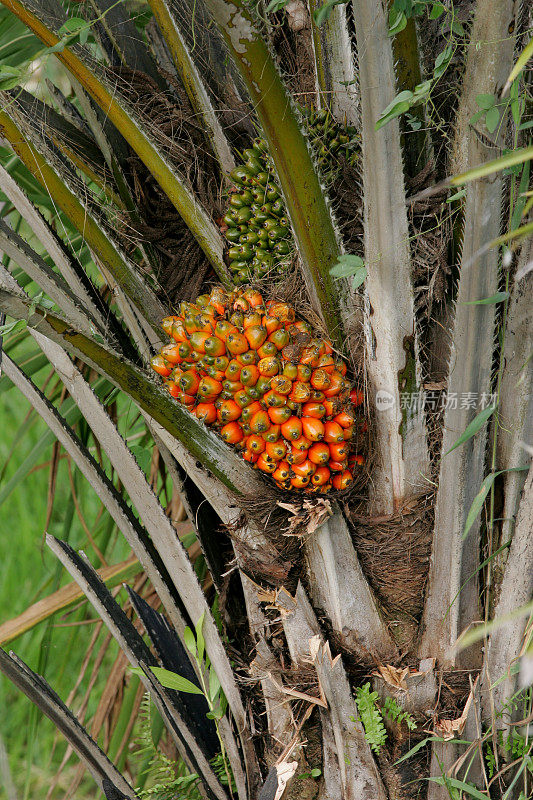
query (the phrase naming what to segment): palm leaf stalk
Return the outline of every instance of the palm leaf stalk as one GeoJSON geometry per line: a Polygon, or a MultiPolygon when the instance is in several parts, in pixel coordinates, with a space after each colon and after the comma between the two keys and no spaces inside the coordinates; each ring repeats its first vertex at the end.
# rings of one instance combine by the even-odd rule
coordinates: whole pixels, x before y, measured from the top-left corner
{"type": "MultiPolygon", "coordinates": [[[[403,409],[401,391],[418,392],[423,368],[432,379],[426,322],[415,308],[415,281],[402,164],[406,152],[397,118],[376,130],[375,122],[399,89],[412,88],[401,69],[395,74],[385,11],[364,0],[353,5],[357,54],[350,36],[353,10],[337,5],[324,24],[307,31],[313,40],[302,75],[280,74],[274,55],[280,25],[291,42],[282,9],[274,25],[264,27],[249,6],[209,0],[199,5],[198,47],[183,8],[153,0],[150,38],[158,55],[155,60],[125,9],[103,1],[84,8],[85,24],[94,33],[106,64],[61,27],[69,18],[54,5],[1,0],[71,73],[75,98],[51,91],[51,112],[25,94],[10,93],[0,119],[6,140],[43,189],[34,205],[17,184],[21,174],[0,169],[0,186],[32,233],[0,220],[0,244],[11,262],[0,275],[0,311],[23,322],[76,406],[67,420],[17,363],[17,350],[8,342],[4,373],[32,404],[103,502],[158,594],[170,622],[152,613],[134,592],[129,598],[155,647],[155,657],[88,564],[65,544],[49,537],[50,547],[74,577],[153,696],[181,759],[197,774],[205,797],[229,797],[184,695],[168,692],[150,669],[155,666],[187,672],[195,683],[224,693],[230,708],[216,725],[240,800],[280,800],[285,779],[308,766],[301,740],[315,730],[321,743],[319,798],[397,797],[412,797],[400,763],[386,770],[373,753],[385,746],[391,762],[405,752],[400,713],[415,715],[417,749],[427,746],[418,730],[443,730],[435,673],[447,669],[459,681],[464,664],[475,675],[471,649],[458,658],[449,651],[462,628],[478,614],[479,584],[467,575],[479,569],[479,550],[495,527],[471,519],[485,471],[487,426],[447,455],[473,414],[447,410],[430,453],[439,466],[435,524],[433,528],[428,439],[423,408],[403,409]],[[357,122],[360,101],[363,168],[366,372],[374,397],[381,391],[393,402],[377,406],[370,444],[376,453],[371,486],[361,483],[364,494],[340,496],[340,503],[311,495],[283,495],[147,374],[144,367],[161,332],[160,319],[188,295],[186,279],[168,292],[165,281],[185,273],[189,258],[230,285],[222,237],[213,221],[221,209],[207,208],[205,186],[226,177],[254,125],[264,138],[278,178],[298,257],[290,276],[303,275],[307,305],[321,321],[338,350],[362,365],[361,352],[348,353],[355,299],[331,273],[344,249],[314,156],[293,98],[301,76],[315,75],[321,104],[327,104],[340,122],[357,122]],[[119,430],[98,399],[99,385],[85,365],[109,381],[139,410],[148,442],[154,442],[197,531],[215,587],[224,599],[224,634],[217,629],[208,588],[202,588],[174,527],[119,430]],[[174,125],[178,93],[181,118],[201,119],[216,158],[185,176],[188,160],[175,157],[165,125],[174,125]],[[173,255],[153,231],[153,220],[164,206],[165,223],[192,235],[192,244],[165,271],[160,254],[173,255]],[[87,270],[99,274],[100,292],[90,283],[63,230],[46,224],[50,200],[86,242],[87,270]],[[416,567],[416,611],[391,599],[391,575],[405,566],[407,547],[416,567]],[[124,500],[71,426],[82,416],[128,495],[124,500]],[[374,673],[384,708],[399,707],[386,744],[382,708],[360,684],[361,666],[374,673]],[[244,598],[249,630],[244,637],[233,616],[244,598]],[[166,47],[174,59],[171,80],[157,66],[166,47]],[[158,106],[152,115],[134,93],[148,88],[158,106]],[[244,125],[225,124],[230,103],[234,114],[249,114],[244,125]],[[37,284],[45,295],[31,298],[21,290],[37,284]],[[353,705],[364,689],[371,706],[353,705]],[[101,300],[105,290],[113,293],[108,305],[101,300]],[[402,555],[389,556],[396,540],[402,555]],[[469,540],[461,538],[468,521],[469,540]]],[[[457,235],[462,252],[457,276],[441,275],[446,291],[456,299],[447,390],[489,392],[492,357],[504,355],[495,337],[495,303],[468,305],[497,290],[499,255],[485,245],[503,232],[497,212],[508,195],[505,182],[499,178],[470,185],[457,235]]],[[[477,92],[503,85],[511,67],[510,5],[477,0],[471,40],[455,129],[454,170],[481,166],[488,153],[470,125],[477,92]]],[[[84,759],[109,798],[136,796],[130,786],[88,742],[46,685],[15,658],[0,654],[0,668],[51,717],[84,759]]],[[[495,614],[500,618],[526,600],[531,587],[523,568],[527,554],[529,505],[518,497],[524,474],[518,480],[504,480],[505,502],[518,523],[504,527],[511,543],[495,614]]],[[[524,632],[523,619],[508,636],[493,633],[484,666],[484,693],[519,651],[524,632]]],[[[479,752],[484,748],[494,706],[509,701],[509,684],[481,707],[476,693],[466,732],[479,752]]],[[[523,380],[520,352],[511,352],[508,338],[501,370],[501,407],[509,416],[512,379],[523,380]]],[[[452,769],[457,743],[435,749],[430,798],[449,790],[436,764],[452,769]]],[[[511,294],[503,323],[513,337],[523,331],[521,294],[509,275],[511,294]]],[[[528,466],[515,440],[501,446],[502,470],[528,466]]],[[[408,19],[403,50],[413,57],[413,74],[424,77],[416,52],[414,20],[408,19]]],[[[528,439],[526,394],[519,393],[520,438],[528,439]]],[[[261,290],[275,299],[285,289],[268,278],[261,290]]],[[[464,781],[483,786],[483,769],[464,773],[464,781]]],[[[343,213],[342,175],[334,189],[340,219],[343,213]]],[[[441,200],[425,211],[439,220],[441,200]]],[[[507,125],[503,119],[497,142],[503,144],[507,125]]]]}

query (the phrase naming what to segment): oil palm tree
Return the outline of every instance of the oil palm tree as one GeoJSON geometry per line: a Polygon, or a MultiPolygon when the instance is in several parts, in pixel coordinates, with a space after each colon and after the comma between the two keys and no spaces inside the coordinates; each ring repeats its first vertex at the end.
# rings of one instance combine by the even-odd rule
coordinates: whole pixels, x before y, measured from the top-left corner
{"type": "MultiPolygon", "coordinates": [[[[133,592],[130,600],[152,643],[151,649],[84,558],[51,536],[47,543],[94,606],[149,693],[203,797],[248,800],[295,796],[306,780],[307,797],[333,798],[440,797],[530,796],[527,761],[504,769],[505,743],[521,697],[515,665],[530,635],[522,608],[531,598],[531,472],[527,473],[531,435],[531,247],[527,242],[502,250],[493,241],[513,234],[532,205],[527,196],[531,147],[516,155],[528,132],[528,85],[520,71],[505,96],[501,93],[531,24],[530,11],[505,0],[464,3],[327,3],[151,0],[143,8],[100,0],[64,6],[54,0],[2,0],[4,23],[26,39],[27,52],[9,50],[1,68],[2,191],[0,308],[8,319],[2,369],[45,422],[101,500],[159,596],[165,615],[155,613],[133,592]],[[288,299],[328,337],[365,393],[367,470],[352,491],[322,495],[283,492],[166,392],[147,365],[166,339],[161,320],[217,281],[230,289],[236,274],[229,269],[223,218],[243,152],[258,135],[267,153],[290,228],[290,260],[259,281],[264,297],[288,299]],[[101,399],[115,387],[135,405],[193,524],[209,570],[212,588],[204,592],[176,530],[101,399]],[[18,364],[8,335],[23,330],[56,373],[125,489],[125,499],[61,412],[18,364]],[[361,146],[356,159],[337,156],[326,136],[322,160],[308,127],[315,118],[357,130],[361,146]],[[40,98],[27,90],[29,64],[59,61],[64,71],[40,98]],[[509,175],[489,169],[475,181],[468,174],[508,149],[509,175]],[[312,778],[292,777],[307,763],[305,741],[319,741],[312,778]],[[461,632],[491,618],[495,623],[462,649],[456,645],[461,632]],[[212,609],[213,592],[225,599],[221,626],[212,609]]],[[[108,798],[135,798],[135,792],[46,683],[14,655],[0,651],[0,668],[63,732],[108,798]]]]}

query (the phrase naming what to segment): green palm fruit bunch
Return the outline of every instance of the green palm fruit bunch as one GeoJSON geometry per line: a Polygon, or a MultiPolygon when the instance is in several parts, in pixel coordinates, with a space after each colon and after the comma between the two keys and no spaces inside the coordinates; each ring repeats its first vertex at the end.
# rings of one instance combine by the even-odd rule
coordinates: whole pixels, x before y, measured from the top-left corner
{"type": "MultiPolygon", "coordinates": [[[[228,243],[226,254],[233,282],[237,286],[252,282],[270,273],[273,277],[281,276],[290,266],[293,249],[292,235],[280,188],[274,173],[273,163],[268,153],[266,141],[256,137],[251,148],[243,150],[243,163],[231,171],[230,176],[234,184],[229,192],[228,205],[221,222],[221,230],[228,243]]],[[[317,112],[305,112],[306,127],[324,179],[330,182],[335,176],[341,154],[352,165],[357,156],[358,139],[354,128],[341,125],[334,120],[329,111],[323,109],[317,112]]]]}

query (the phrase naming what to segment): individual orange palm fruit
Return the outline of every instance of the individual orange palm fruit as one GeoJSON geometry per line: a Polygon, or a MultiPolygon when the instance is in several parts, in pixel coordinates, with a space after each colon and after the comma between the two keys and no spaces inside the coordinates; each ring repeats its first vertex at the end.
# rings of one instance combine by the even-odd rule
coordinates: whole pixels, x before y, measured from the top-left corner
{"type": "Polygon", "coordinates": [[[226,338],[226,350],[233,355],[241,354],[249,349],[248,342],[244,335],[240,334],[238,331],[231,331],[226,338]]]}
{"type": "Polygon", "coordinates": [[[234,394],[243,389],[243,387],[241,383],[237,381],[232,381],[225,380],[223,383],[223,391],[221,395],[224,399],[234,399],[234,394]]]}
{"type": "Polygon", "coordinates": [[[226,352],[226,347],[224,341],[218,337],[214,335],[207,337],[204,343],[204,350],[206,354],[210,355],[215,357],[224,356],[226,352]]]}
{"type": "Polygon", "coordinates": [[[322,486],[328,482],[330,478],[330,470],[325,466],[318,466],[315,472],[311,478],[311,483],[315,486],[319,487],[322,486]]]}
{"type": "Polygon", "coordinates": [[[303,435],[312,442],[317,442],[323,439],[325,431],[325,425],[321,420],[313,417],[301,416],[303,435]]]}
{"type": "Polygon", "coordinates": [[[341,472],[347,469],[348,465],[348,458],[341,461],[335,461],[330,459],[328,463],[329,469],[333,472],[341,472]]]}
{"type": "Polygon", "coordinates": [[[258,461],[259,455],[247,449],[246,448],[243,452],[242,456],[244,460],[250,463],[254,464],[258,461]]]}
{"type": "Polygon", "coordinates": [[[280,302],[274,302],[267,304],[269,315],[275,317],[282,322],[293,322],[295,319],[295,311],[288,303],[280,302]]]}
{"type": "Polygon", "coordinates": [[[183,320],[179,320],[173,323],[171,330],[171,336],[177,343],[188,341],[188,335],[183,324],[183,320]]]}
{"type": "Polygon", "coordinates": [[[193,369],[183,372],[179,379],[179,385],[181,390],[187,394],[191,395],[195,395],[199,387],[200,381],[199,374],[193,369]]]}
{"type": "Polygon", "coordinates": [[[319,358],[318,368],[323,370],[329,374],[331,374],[335,369],[335,362],[332,356],[328,354],[324,354],[319,358]]]}
{"type": "Polygon", "coordinates": [[[279,482],[283,482],[290,478],[290,468],[289,464],[285,461],[281,461],[277,463],[277,468],[273,474],[274,479],[279,482]]]}
{"type": "Polygon", "coordinates": [[[245,388],[238,390],[233,394],[233,399],[239,406],[242,409],[248,406],[251,402],[246,390],[245,388]]]}
{"type": "Polygon", "coordinates": [[[258,363],[258,369],[261,375],[267,377],[272,377],[278,374],[280,367],[280,363],[278,358],[274,356],[269,356],[261,359],[258,363]]]}
{"type": "Polygon", "coordinates": [[[303,382],[299,380],[293,383],[292,390],[289,395],[289,399],[297,403],[304,403],[310,400],[311,394],[311,390],[309,384],[303,382]]]}
{"type": "MultiPolygon", "coordinates": [[[[181,392],[178,385],[172,380],[165,380],[165,386],[170,395],[176,399],[180,396],[181,392]]],[[[216,414],[215,417],[216,419],[216,414]]]]}
{"type": "Polygon", "coordinates": [[[225,376],[228,380],[233,381],[239,381],[240,377],[242,366],[236,359],[231,359],[225,372],[225,376]]]}
{"type": "Polygon", "coordinates": [[[198,331],[204,332],[210,335],[213,333],[214,323],[213,317],[212,317],[205,313],[200,313],[194,317],[194,318],[198,331]]]}
{"type": "Polygon", "coordinates": [[[216,399],[222,390],[222,382],[216,380],[208,376],[204,376],[200,380],[197,391],[198,396],[204,399],[216,399]]]}
{"type": "Polygon", "coordinates": [[[332,397],[340,394],[340,392],[346,387],[346,382],[343,376],[338,371],[334,371],[329,375],[331,383],[329,387],[323,390],[326,397],[332,397]]]}
{"type": "Polygon", "coordinates": [[[303,435],[296,439],[291,442],[292,448],[293,450],[306,451],[311,447],[312,442],[303,435]]]}
{"type": "Polygon", "coordinates": [[[278,393],[271,389],[264,395],[263,400],[264,403],[267,408],[281,407],[285,406],[286,402],[286,398],[282,395],[278,393]]]}
{"type": "Polygon", "coordinates": [[[195,351],[201,353],[205,353],[205,343],[210,337],[208,333],[203,331],[199,331],[190,334],[189,340],[192,346],[195,351]]]}
{"type": "Polygon", "coordinates": [[[309,484],[311,479],[310,476],[305,476],[305,477],[297,475],[291,479],[291,486],[296,489],[301,489],[307,487],[309,484]]]}
{"type": "Polygon", "coordinates": [[[173,365],[179,364],[182,360],[182,357],[180,353],[180,343],[172,343],[162,347],[160,354],[163,359],[173,365]]]}
{"type": "Polygon", "coordinates": [[[300,363],[308,365],[314,369],[318,368],[320,359],[320,355],[319,350],[316,346],[307,346],[302,352],[300,356],[300,363]]]}
{"type": "Polygon", "coordinates": [[[314,370],[311,376],[310,382],[314,389],[325,392],[331,385],[331,375],[330,375],[322,369],[319,368],[314,370]]]}
{"type": "Polygon", "coordinates": [[[257,366],[252,364],[252,365],[242,367],[240,375],[240,379],[244,386],[248,387],[256,384],[260,374],[259,370],[257,366]]]}
{"type": "Polygon", "coordinates": [[[273,378],[271,384],[271,389],[279,394],[283,395],[287,395],[291,392],[293,384],[290,379],[283,375],[278,375],[273,378]]]}
{"type": "Polygon", "coordinates": [[[337,405],[336,398],[330,399],[332,398],[325,398],[320,401],[323,404],[326,410],[326,418],[330,418],[335,416],[337,412],[337,405]]]}
{"type": "Polygon", "coordinates": [[[365,463],[365,459],[363,455],[359,454],[354,454],[353,457],[353,464],[359,466],[357,467],[362,467],[365,463]]]}
{"type": "Polygon", "coordinates": [[[249,346],[253,350],[259,350],[266,341],[268,333],[266,327],[262,325],[253,325],[245,330],[244,334],[249,346]]]}
{"type": "MultiPolygon", "coordinates": [[[[268,341],[273,343],[279,351],[281,350],[289,344],[290,337],[287,331],[283,328],[277,327],[268,335],[268,341]]],[[[263,317],[263,323],[269,330],[269,325],[268,320],[273,318],[267,318],[263,317]]],[[[278,325],[281,324],[276,320],[275,320],[278,325]]]]}
{"type": "Polygon", "coordinates": [[[172,369],[171,365],[159,354],[151,358],[150,364],[152,368],[155,372],[163,377],[167,377],[171,374],[172,369]]]}
{"type": "Polygon", "coordinates": [[[274,442],[266,442],[266,452],[270,457],[276,461],[282,460],[285,456],[287,452],[287,447],[283,440],[279,439],[274,442]]]}
{"type": "Polygon", "coordinates": [[[326,411],[325,406],[321,403],[315,401],[311,401],[306,403],[302,407],[302,416],[315,418],[318,419],[322,419],[326,415],[326,411]]]}
{"type": "Polygon", "coordinates": [[[198,419],[203,422],[207,425],[213,424],[217,419],[217,412],[215,407],[213,403],[198,403],[195,409],[195,413],[198,419]]]}
{"type": "Polygon", "coordinates": [[[361,390],[353,389],[350,393],[350,399],[352,403],[356,407],[360,405],[364,402],[364,394],[361,390]]]}
{"type": "Polygon", "coordinates": [[[306,460],[307,456],[307,450],[298,450],[294,448],[290,448],[292,449],[287,453],[286,460],[291,465],[297,464],[297,465],[302,463],[306,460]]]}
{"type": "Polygon", "coordinates": [[[260,326],[262,323],[262,315],[258,312],[252,308],[243,315],[243,328],[246,329],[252,326],[260,326]]]}
{"type": "Polygon", "coordinates": [[[299,438],[302,434],[302,424],[300,419],[296,416],[292,416],[285,422],[281,426],[281,431],[284,438],[289,441],[293,441],[299,438]]]}
{"type": "Polygon", "coordinates": [[[355,428],[354,424],[352,426],[345,428],[343,428],[344,435],[344,439],[347,443],[348,442],[352,440],[355,428]]]}
{"type": "Polygon", "coordinates": [[[330,454],[329,447],[326,443],[322,442],[315,442],[309,449],[308,454],[308,458],[314,463],[318,465],[326,465],[330,458],[330,454]]]}
{"type": "Polygon", "coordinates": [[[268,408],[268,414],[270,419],[272,423],[276,425],[280,425],[287,421],[292,415],[292,411],[287,405],[277,408],[268,408]]]}
{"type": "Polygon", "coordinates": [[[223,400],[220,408],[217,412],[217,417],[220,422],[224,424],[237,420],[241,416],[242,410],[234,400],[223,400]]]}
{"type": "Polygon", "coordinates": [[[347,458],[349,453],[349,443],[345,441],[339,443],[330,443],[329,448],[331,459],[334,461],[341,461],[347,458]]]}
{"type": "Polygon", "coordinates": [[[241,417],[242,421],[246,423],[251,421],[252,417],[258,412],[263,410],[260,401],[254,401],[244,408],[242,412],[241,417]]]}
{"type": "Polygon", "coordinates": [[[297,379],[302,382],[307,383],[309,382],[311,378],[313,373],[313,369],[307,364],[301,363],[297,365],[297,379]]]}
{"type": "MultiPolygon", "coordinates": [[[[266,327],[269,340],[271,334],[278,330],[283,331],[285,330],[282,322],[277,318],[267,313],[262,316],[262,324],[266,327]]],[[[287,343],[289,338],[287,333],[287,343]]]]}
{"type": "Polygon", "coordinates": [[[263,439],[267,442],[277,442],[280,438],[280,425],[272,424],[268,430],[262,434],[263,439]]]}
{"type": "Polygon", "coordinates": [[[264,439],[258,434],[253,434],[247,437],[246,444],[247,449],[259,455],[264,451],[266,447],[266,443],[264,439]]]}
{"type": "Polygon", "coordinates": [[[292,381],[298,380],[298,369],[297,365],[289,361],[283,363],[283,369],[282,374],[287,377],[292,381]]]}
{"type": "Polygon", "coordinates": [[[317,469],[316,465],[307,458],[305,461],[300,464],[292,464],[292,470],[294,474],[304,477],[311,477],[317,469]]]}
{"type": "Polygon", "coordinates": [[[265,453],[262,453],[259,457],[256,463],[256,467],[261,470],[268,473],[274,473],[277,467],[277,463],[275,460],[265,457],[265,453]]]}
{"type": "Polygon", "coordinates": [[[332,486],[337,490],[341,491],[347,489],[353,482],[353,476],[349,470],[344,470],[344,471],[333,476],[332,481],[332,486]]]}
{"type": "Polygon", "coordinates": [[[196,398],[195,397],[184,392],[180,391],[176,398],[180,404],[187,406],[190,410],[194,406],[196,398]]]}
{"type": "Polygon", "coordinates": [[[244,435],[240,427],[237,422],[231,421],[223,426],[220,431],[221,438],[227,443],[230,444],[235,445],[239,443],[244,439],[244,435]]]}
{"type": "Polygon", "coordinates": [[[334,421],[336,422],[344,428],[349,428],[353,426],[355,418],[349,411],[343,410],[334,417],[334,421]]]}
{"type": "Polygon", "coordinates": [[[325,425],[324,441],[328,443],[335,443],[344,441],[344,437],[343,430],[339,424],[333,421],[327,421],[325,425]]]}
{"type": "Polygon", "coordinates": [[[172,333],[172,328],[173,324],[177,322],[181,322],[180,317],[176,315],[171,315],[166,317],[162,321],[162,327],[165,332],[170,337],[172,333]]]}
{"type": "Polygon", "coordinates": [[[236,355],[236,360],[244,366],[256,365],[259,360],[258,354],[252,350],[248,350],[244,353],[236,355]]]}
{"type": "Polygon", "coordinates": [[[271,425],[270,420],[266,411],[261,410],[256,412],[253,416],[250,421],[250,427],[253,433],[260,434],[265,433],[269,429],[271,425]]]}
{"type": "Polygon", "coordinates": [[[247,301],[253,309],[254,308],[264,305],[264,301],[261,293],[257,290],[250,287],[243,292],[243,296],[247,301]]]}

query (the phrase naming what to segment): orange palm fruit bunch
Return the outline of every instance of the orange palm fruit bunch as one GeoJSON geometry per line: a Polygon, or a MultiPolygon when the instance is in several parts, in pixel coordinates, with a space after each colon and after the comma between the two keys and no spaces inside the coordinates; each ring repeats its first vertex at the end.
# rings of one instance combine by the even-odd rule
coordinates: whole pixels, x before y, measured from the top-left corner
{"type": "Polygon", "coordinates": [[[224,441],[237,449],[249,464],[265,473],[283,490],[321,493],[348,489],[364,461],[363,456],[354,452],[352,440],[356,417],[361,411],[361,396],[348,381],[346,363],[334,352],[330,342],[317,336],[307,321],[297,319],[292,305],[279,300],[266,302],[261,294],[254,288],[228,290],[216,285],[210,293],[200,295],[194,303],[181,303],[179,313],[165,318],[162,325],[170,340],[151,361],[152,368],[162,379],[169,393],[206,425],[216,430],[224,441]]]}

